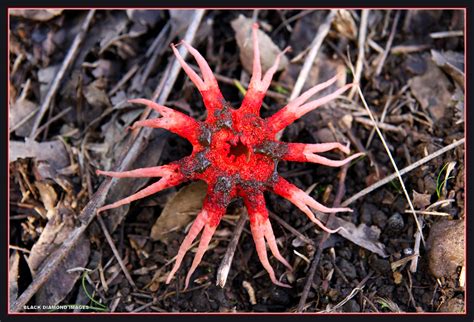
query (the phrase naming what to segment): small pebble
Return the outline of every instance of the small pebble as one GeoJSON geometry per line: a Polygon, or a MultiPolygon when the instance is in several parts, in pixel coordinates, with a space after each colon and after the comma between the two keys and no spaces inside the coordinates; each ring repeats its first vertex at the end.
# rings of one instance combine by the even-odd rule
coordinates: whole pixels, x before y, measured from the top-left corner
{"type": "Polygon", "coordinates": [[[445,277],[449,277],[457,273],[457,268],[464,265],[464,220],[452,220],[442,219],[442,220],[435,222],[431,227],[427,242],[429,267],[433,275],[438,278],[445,277]]]}
{"type": "Polygon", "coordinates": [[[397,212],[396,212],[388,219],[387,224],[386,230],[388,234],[390,234],[394,235],[399,233],[403,230],[405,223],[403,218],[401,214],[397,212]]]}
{"type": "Polygon", "coordinates": [[[451,312],[460,313],[464,312],[464,300],[461,298],[452,298],[441,305],[439,309],[439,312],[451,312]]]}

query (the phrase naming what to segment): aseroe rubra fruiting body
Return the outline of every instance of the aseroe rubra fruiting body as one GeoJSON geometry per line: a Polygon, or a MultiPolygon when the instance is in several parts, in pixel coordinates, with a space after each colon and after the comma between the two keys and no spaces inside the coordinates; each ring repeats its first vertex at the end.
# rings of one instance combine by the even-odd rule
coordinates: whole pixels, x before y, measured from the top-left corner
{"type": "Polygon", "coordinates": [[[348,84],[326,96],[307,102],[313,95],[335,83],[337,76],[308,90],[288,104],[272,116],[264,119],[259,116],[263,99],[284,52],[278,55],[272,67],[262,76],[257,30],[259,25],[254,24],[252,29],[254,57],[253,66],[253,74],[246,95],[239,109],[234,109],[223,98],[217,82],[208,64],[198,51],[184,41],[182,43],[198,63],[202,78],[183,60],[173,44],[172,48],[183,69],[200,91],[208,113],[205,122],[198,121],[184,114],[146,99],[133,99],[129,102],[147,105],[160,113],[161,117],[134,122],[133,128],[143,126],[157,128],[163,128],[175,133],[188,140],[193,146],[192,154],[171,164],[122,172],[97,171],[98,174],[120,178],[131,177],[162,177],[157,182],[128,197],[98,209],[102,211],[120,206],[190,180],[204,180],[207,184],[208,188],[202,211],[197,216],[179,249],[174,266],[167,278],[168,284],[180,266],[186,253],[199,233],[202,231],[200,242],[191,267],[186,278],[185,287],[188,286],[191,275],[199,264],[220,221],[226,210],[227,205],[236,197],[241,197],[248,211],[251,230],[259,259],[274,284],[285,287],[290,286],[277,280],[267,257],[266,242],[274,257],[291,270],[291,267],[279,252],[266,207],[263,192],[269,190],[289,200],[308,216],[310,220],[327,232],[334,232],[323,225],[315,216],[310,208],[323,212],[352,211],[347,208],[327,208],[279,175],[276,170],[279,160],[316,163],[334,167],[341,166],[358,157],[360,152],[340,161],[331,160],[317,154],[334,149],[349,153],[349,147],[336,142],[317,144],[285,143],[276,139],[277,133],[308,112],[336,98],[354,84],[348,84]]]}

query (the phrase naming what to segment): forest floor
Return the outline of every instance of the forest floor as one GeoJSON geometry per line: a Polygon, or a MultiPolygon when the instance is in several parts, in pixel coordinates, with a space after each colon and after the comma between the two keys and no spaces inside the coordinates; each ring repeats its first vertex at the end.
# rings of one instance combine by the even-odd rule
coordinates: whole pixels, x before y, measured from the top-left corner
{"type": "MultiPolygon", "coordinates": [[[[65,311],[103,312],[464,312],[465,171],[464,154],[464,10],[336,10],[311,10],[205,11],[200,23],[194,11],[79,10],[10,11],[10,220],[10,309],[31,312],[25,305],[81,305],[65,311]],[[108,180],[96,175],[96,169],[130,169],[166,164],[191,154],[191,144],[166,130],[128,131],[135,120],[148,117],[149,110],[126,100],[139,97],[162,100],[165,105],[203,121],[206,112],[198,91],[182,71],[173,77],[174,56],[169,45],[189,35],[192,23],[199,23],[191,42],[209,62],[225,97],[234,108],[239,106],[250,78],[247,59],[242,60],[235,32],[254,19],[269,38],[261,48],[262,64],[275,58],[266,50],[273,43],[281,49],[291,46],[287,61],[274,78],[260,115],[267,118],[286,104],[299,78],[304,77],[303,91],[344,71],[337,85],[354,80],[359,83],[367,108],[357,90],[345,92],[340,98],[302,117],[283,132],[282,142],[350,142],[352,153],[365,152],[365,156],[340,169],[307,163],[279,162],[278,173],[326,206],[340,203],[353,209],[353,213],[338,213],[336,222],[351,229],[350,235],[336,234],[325,236],[296,206],[271,193],[265,195],[280,250],[293,268],[291,272],[271,257],[277,276],[293,287],[289,289],[274,285],[259,262],[248,223],[242,200],[233,200],[187,290],[183,290],[185,275],[193,260],[189,253],[173,281],[168,286],[164,281],[192,220],[201,207],[207,186],[201,183],[185,184],[96,216],[96,208],[132,194],[151,180],[108,180]],[[238,238],[238,243],[224,288],[216,285],[216,276],[231,239],[238,238]],[[396,171],[366,108],[372,113],[403,180],[401,184],[396,171]],[[312,53],[317,54],[306,75],[300,72],[312,53]],[[322,40],[320,48],[315,48],[315,37],[322,40]],[[407,196],[417,213],[413,215],[407,196]]],[[[333,159],[341,159],[343,154],[325,153],[333,159]]],[[[64,312],[53,307],[44,311],[64,312]]]]}

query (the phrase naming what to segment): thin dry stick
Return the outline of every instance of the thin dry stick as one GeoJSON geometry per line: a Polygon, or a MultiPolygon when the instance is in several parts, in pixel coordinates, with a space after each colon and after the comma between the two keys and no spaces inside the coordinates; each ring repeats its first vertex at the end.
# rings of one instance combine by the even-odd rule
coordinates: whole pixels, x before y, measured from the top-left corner
{"type": "Polygon", "coordinates": [[[248,218],[247,211],[243,210],[237,223],[234,229],[233,235],[231,240],[228,245],[226,252],[222,260],[217,272],[217,279],[216,284],[222,288],[224,288],[232,262],[238,243],[240,237],[248,218]]]}
{"type": "Polygon", "coordinates": [[[133,288],[136,289],[136,285],[133,280],[121,257],[107,228],[101,216],[100,215],[96,217],[98,221],[109,245],[110,246],[115,257],[125,276],[128,281],[133,288]]]}
{"type": "MultiPolygon", "coordinates": [[[[358,39],[358,56],[357,61],[355,67],[354,82],[359,83],[361,78],[363,63],[365,59],[365,45],[367,34],[367,26],[368,18],[370,10],[366,9],[362,11],[360,25],[358,39]]],[[[356,87],[352,87],[348,95],[348,99],[352,99],[356,91],[356,87]]]]}
{"type": "Polygon", "coordinates": [[[315,59],[318,53],[323,41],[327,35],[329,31],[332,22],[336,14],[336,10],[331,10],[324,22],[324,23],[319,26],[318,32],[311,45],[311,49],[307,56],[304,64],[299,74],[291,95],[289,99],[290,101],[294,99],[299,96],[305,83],[315,59]]]}
{"type": "Polygon", "coordinates": [[[391,32],[381,59],[377,67],[375,75],[377,76],[380,75],[382,69],[391,47],[393,41],[400,16],[400,11],[399,9],[396,13],[392,27],[391,32]]]}
{"type": "MultiPolygon", "coordinates": [[[[306,301],[314,279],[314,276],[322,254],[324,244],[327,240],[331,234],[323,231],[323,235],[319,243],[318,248],[313,258],[310,269],[308,273],[305,285],[297,307],[297,312],[303,312],[306,306],[306,301]]],[[[345,184],[344,184],[349,166],[348,163],[341,168],[340,173],[338,184],[338,190],[332,207],[338,207],[343,197],[345,190],[345,184]]],[[[335,213],[330,213],[327,220],[325,224],[326,227],[330,227],[335,217],[335,213]]]]}
{"type": "Polygon", "coordinates": [[[51,118],[44,124],[40,127],[38,129],[38,133],[40,133],[47,127],[54,122],[62,117],[68,113],[72,110],[72,106],[69,106],[69,107],[63,110],[59,113],[55,115],[55,116],[51,118]]]}
{"type": "MultiPolygon", "coordinates": [[[[406,131],[402,128],[398,126],[393,125],[384,123],[380,122],[377,122],[378,129],[379,128],[383,130],[392,132],[399,133],[404,136],[407,136],[406,131]]],[[[364,117],[355,117],[354,120],[355,121],[362,124],[370,126],[373,126],[373,122],[370,120],[364,117]]]]}
{"type": "Polygon", "coordinates": [[[415,239],[414,250],[414,254],[418,256],[414,256],[414,257],[411,261],[410,267],[410,271],[413,273],[415,273],[417,269],[419,254],[420,254],[420,241],[422,236],[420,232],[418,230],[415,234],[415,239]]]}
{"type": "Polygon", "coordinates": [[[438,32],[430,33],[430,37],[434,39],[446,38],[451,37],[460,37],[464,36],[464,31],[462,30],[459,30],[455,31],[450,31],[438,32]]]}
{"type": "MultiPolygon", "coordinates": [[[[76,244],[89,225],[96,216],[98,208],[103,205],[107,194],[110,190],[119,181],[106,178],[102,183],[87,205],[84,208],[79,216],[81,225],[75,229],[63,243],[59,249],[49,258],[47,263],[37,274],[32,282],[23,293],[19,296],[15,302],[11,303],[10,311],[15,312],[22,310],[24,306],[49,279],[55,270],[76,244]]],[[[124,153],[117,168],[117,171],[123,171],[129,168],[139,155],[151,132],[143,131],[127,144],[123,149],[124,153]]],[[[203,10],[196,10],[191,23],[185,36],[185,39],[191,42],[195,35],[199,24],[203,16],[203,10]]],[[[172,73],[170,77],[166,79],[166,91],[160,97],[158,103],[163,104],[172,88],[176,80],[177,73],[172,73]]],[[[171,63],[175,65],[176,59],[171,63]]]]}
{"type": "Polygon", "coordinates": [[[67,70],[70,66],[76,55],[81,44],[84,39],[90,24],[95,13],[95,9],[90,10],[86,17],[67,54],[62,63],[61,67],[57,73],[53,81],[43,102],[37,115],[29,137],[31,139],[35,139],[39,133],[38,128],[42,119],[44,115],[47,111],[59,88],[59,84],[63,79],[67,70]]]}
{"type": "MultiPolygon", "coordinates": [[[[394,173],[375,183],[359,192],[343,202],[341,205],[342,207],[346,207],[355,201],[369,193],[388,183],[399,176],[403,175],[430,161],[435,158],[455,148],[460,145],[464,144],[465,139],[463,138],[431,154],[402,169],[398,173],[394,173]]],[[[413,213],[411,209],[409,213],[413,213]]]]}

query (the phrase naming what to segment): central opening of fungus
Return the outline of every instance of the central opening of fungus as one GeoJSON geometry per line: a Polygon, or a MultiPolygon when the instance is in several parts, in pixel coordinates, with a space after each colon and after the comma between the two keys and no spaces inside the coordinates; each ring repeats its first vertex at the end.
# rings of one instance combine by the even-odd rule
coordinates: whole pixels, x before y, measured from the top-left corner
{"type": "Polygon", "coordinates": [[[233,142],[229,142],[230,146],[230,151],[229,149],[228,157],[233,158],[231,159],[235,160],[240,156],[245,154],[247,163],[250,159],[250,150],[246,145],[241,142],[240,137],[236,145],[231,143],[233,142]]]}

